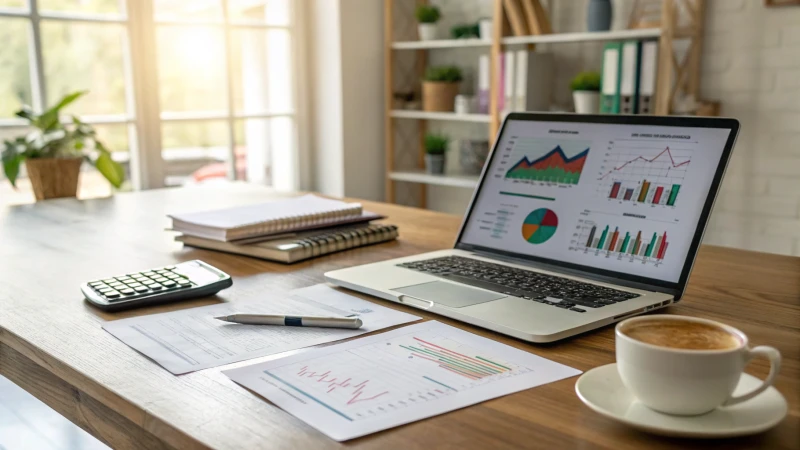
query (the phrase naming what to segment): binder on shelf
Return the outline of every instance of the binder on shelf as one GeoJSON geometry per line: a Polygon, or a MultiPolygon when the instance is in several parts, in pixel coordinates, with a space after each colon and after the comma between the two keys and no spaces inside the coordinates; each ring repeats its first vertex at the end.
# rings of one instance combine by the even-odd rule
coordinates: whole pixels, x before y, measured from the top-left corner
{"type": "Polygon", "coordinates": [[[481,114],[489,114],[490,92],[490,64],[489,55],[484,54],[479,56],[478,73],[478,112],[481,114]]]}
{"type": "Polygon", "coordinates": [[[600,112],[608,114],[619,114],[620,110],[620,80],[622,43],[617,42],[605,43],[603,54],[603,60],[601,80],[601,99],[600,112]]]}
{"type": "Polygon", "coordinates": [[[520,50],[516,52],[515,60],[516,66],[514,97],[514,104],[512,111],[526,111],[526,100],[528,71],[528,50],[520,50]]]}
{"type": "Polygon", "coordinates": [[[658,48],[658,41],[645,41],[641,43],[641,49],[639,75],[639,97],[637,107],[637,114],[653,114],[654,110],[655,93],[657,74],[658,48]]]}
{"type": "Polygon", "coordinates": [[[504,97],[502,113],[503,117],[509,113],[514,111],[516,103],[515,94],[515,86],[514,82],[515,74],[515,52],[511,51],[507,51],[503,53],[504,63],[504,90],[503,95],[504,97]]]}
{"type": "Polygon", "coordinates": [[[639,93],[640,71],[641,41],[627,41],[622,44],[622,56],[620,80],[620,113],[625,114],[634,114],[638,112],[638,105],[637,105],[639,93]]]}
{"type": "Polygon", "coordinates": [[[555,66],[553,53],[537,51],[533,51],[526,54],[526,75],[523,82],[526,86],[525,91],[524,106],[523,110],[528,111],[550,111],[552,88],[554,81],[555,66]]]}

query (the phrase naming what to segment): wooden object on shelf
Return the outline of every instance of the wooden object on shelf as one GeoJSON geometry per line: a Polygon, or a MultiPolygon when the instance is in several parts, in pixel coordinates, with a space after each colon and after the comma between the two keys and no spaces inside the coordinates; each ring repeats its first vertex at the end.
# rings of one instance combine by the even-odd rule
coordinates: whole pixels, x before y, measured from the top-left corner
{"type": "Polygon", "coordinates": [[[660,28],[661,24],[660,17],[661,3],[645,0],[634,0],[634,2],[629,19],[628,26],[629,29],[639,29],[660,28]]]}
{"type": "Polygon", "coordinates": [[[525,12],[525,16],[527,20],[529,30],[531,35],[536,35],[551,34],[552,30],[549,18],[546,13],[539,0],[520,0],[520,1],[525,12]]]}
{"type": "Polygon", "coordinates": [[[528,27],[519,0],[502,0],[506,11],[506,16],[510,24],[514,36],[522,36],[529,35],[528,27]]]}
{"type": "Polygon", "coordinates": [[[700,61],[703,37],[703,27],[705,12],[705,0],[662,0],[661,23],[661,36],[660,41],[655,113],[659,115],[666,115],[670,113],[676,96],[689,96],[695,98],[699,98],[700,78],[700,61]],[[674,50],[677,39],[689,39],[689,46],[680,62],[674,50]],[[681,12],[685,12],[684,17],[688,18],[688,25],[680,26],[681,12]]]}
{"type": "Polygon", "coordinates": [[[459,92],[460,83],[424,81],[422,83],[422,102],[424,111],[433,112],[452,112],[454,108],[454,101],[459,92]]]}

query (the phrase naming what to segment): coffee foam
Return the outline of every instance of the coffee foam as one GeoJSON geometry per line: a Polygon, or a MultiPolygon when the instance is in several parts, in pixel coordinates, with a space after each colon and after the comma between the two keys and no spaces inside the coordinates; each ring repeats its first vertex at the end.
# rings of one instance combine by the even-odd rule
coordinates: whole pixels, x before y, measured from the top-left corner
{"type": "Polygon", "coordinates": [[[737,348],[743,344],[742,340],[736,335],[718,326],[702,322],[697,322],[685,320],[674,320],[654,319],[652,320],[637,321],[628,325],[621,329],[622,333],[631,338],[648,344],[670,348],[690,350],[725,350],[737,348]]]}

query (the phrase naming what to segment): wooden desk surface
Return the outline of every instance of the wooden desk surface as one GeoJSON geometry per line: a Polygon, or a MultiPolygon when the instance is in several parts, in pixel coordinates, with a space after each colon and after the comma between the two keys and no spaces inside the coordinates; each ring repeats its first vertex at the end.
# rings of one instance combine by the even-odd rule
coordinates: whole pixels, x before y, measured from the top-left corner
{"type": "MultiPolygon", "coordinates": [[[[202,250],[183,249],[171,240],[165,213],[257,202],[276,196],[266,189],[244,185],[224,187],[162,190],[118,195],[112,198],[81,201],[71,199],[0,209],[0,372],[83,428],[115,448],[333,448],[341,445],[229,380],[216,368],[176,377],[101,330],[102,321],[215,303],[217,298],[115,314],[105,314],[85,304],[77,286],[82,281],[200,258],[234,276],[234,286],[219,296],[231,302],[266,290],[281,291],[322,282],[324,271],[452,246],[460,218],[443,214],[365,201],[367,209],[386,214],[400,227],[400,241],[345,252],[290,266],[202,250]]],[[[666,312],[716,319],[744,330],[754,343],[776,346],[785,358],[776,386],[790,404],[789,416],[777,427],[761,435],[730,441],[694,441],[660,438],[634,431],[602,417],[585,407],[574,394],[574,377],[342,444],[354,448],[615,448],[729,447],[800,448],[800,259],[713,247],[702,247],[685,299],[666,312]]],[[[609,327],[550,345],[533,345],[398,305],[381,304],[454,325],[582,370],[614,362],[613,328],[609,327]]],[[[750,364],[747,371],[763,378],[768,366],[760,360],[750,364]]]]}

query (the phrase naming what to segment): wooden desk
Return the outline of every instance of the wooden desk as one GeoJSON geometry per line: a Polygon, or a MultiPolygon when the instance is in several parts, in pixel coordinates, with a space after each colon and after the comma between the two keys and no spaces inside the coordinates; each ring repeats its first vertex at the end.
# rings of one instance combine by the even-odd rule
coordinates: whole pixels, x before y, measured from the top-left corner
{"type": "MultiPolygon", "coordinates": [[[[207,251],[180,248],[165,231],[165,213],[258,202],[275,196],[267,190],[242,184],[223,187],[149,191],[86,201],[58,200],[0,210],[0,372],[89,432],[114,448],[333,448],[341,445],[229,380],[216,368],[176,377],[101,330],[102,321],[214,303],[214,298],[117,314],[105,314],[84,303],[77,286],[84,281],[199,257],[234,276],[234,286],[219,296],[230,301],[263,291],[288,290],[321,282],[324,271],[452,246],[460,218],[406,207],[366,202],[367,209],[386,214],[400,227],[401,241],[345,252],[290,266],[207,251]]],[[[345,443],[351,448],[589,448],[602,447],[619,449],[717,446],[728,447],[799,448],[800,406],[800,259],[712,247],[703,247],[686,298],[667,312],[718,319],[744,330],[755,343],[777,346],[785,360],[776,386],[790,402],[790,415],[776,428],[762,435],[735,441],[708,442],[665,439],[634,431],[604,418],[584,407],[574,393],[575,377],[345,443]]],[[[443,321],[585,371],[615,361],[612,327],[549,345],[536,346],[384,301],[384,305],[443,321]]],[[[768,365],[759,360],[748,367],[748,371],[763,378],[768,365]]]]}

